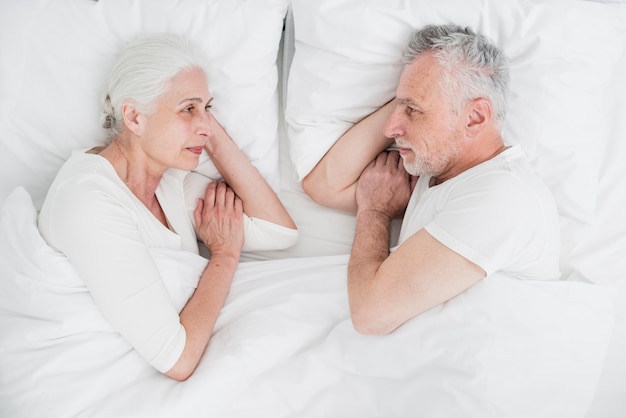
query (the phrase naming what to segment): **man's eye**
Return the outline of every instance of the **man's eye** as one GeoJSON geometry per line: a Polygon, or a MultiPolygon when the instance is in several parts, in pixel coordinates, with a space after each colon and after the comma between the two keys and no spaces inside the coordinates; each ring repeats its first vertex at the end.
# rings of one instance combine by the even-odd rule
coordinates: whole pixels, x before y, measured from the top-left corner
{"type": "Polygon", "coordinates": [[[188,113],[190,113],[194,110],[194,106],[189,106],[185,108],[184,111],[188,113]]]}
{"type": "Polygon", "coordinates": [[[416,112],[417,110],[412,108],[408,106],[405,109],[405,113],[408,115],[410,115],[416,112]]]}
{"type": "Polygon", "coordinates": [[[205,107],[205,112],[209,112],[212,107],[212,105],[211,104],[207,104],[205,107]]]}

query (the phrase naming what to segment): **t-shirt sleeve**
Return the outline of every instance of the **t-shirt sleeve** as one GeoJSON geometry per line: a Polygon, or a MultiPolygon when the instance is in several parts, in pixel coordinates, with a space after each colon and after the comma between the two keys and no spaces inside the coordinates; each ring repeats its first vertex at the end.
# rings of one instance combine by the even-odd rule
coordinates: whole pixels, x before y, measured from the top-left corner
{"type": "Polygon", "coordinates": [[[186,337],[184,328],[180,322],[178,313],[175,309],[148,248],[143,241],[139,231],[137,215],[122,204],[119,199],[97,188],[90,188],[87,181],[79,191],[75,189],[70,192],[59,189],[50,210],[50,235],[53,245],[68,257],[85,283],[103,315],[152,366],[164,373],[176,363],[184,348],[186,337]]]}
{"type": "Polygon", "coordinates": [[[482,268],[489,275],[498,270],[524,264],[526,260],[533,260],[544,249],[542,225],[546,221],[542,217],[541,203],[535,193],[526,185],[507,175],[485,175],[466,183],[459,184],[451,193],[445,204],[432,220],[424,227],[431,235],[446,246],[482,268]]]}

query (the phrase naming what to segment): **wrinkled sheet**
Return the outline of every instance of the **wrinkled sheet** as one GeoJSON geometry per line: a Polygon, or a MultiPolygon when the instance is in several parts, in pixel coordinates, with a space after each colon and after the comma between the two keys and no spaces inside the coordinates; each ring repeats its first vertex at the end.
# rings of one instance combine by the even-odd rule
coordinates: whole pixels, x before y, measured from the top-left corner
{"type": "MultiPolygon", "coordinates": [[[[37,232],[35,210],[26,191],[18,188],[6,201],[0,219],[0,416],[23,417],[73,416],[298,417],[582,417],[591,403],[613,329],[614,299],[612,288],[575,282],[527,282],[487,278],[455,298],[416,317],[388,336],[361,336],[354,331],[350,322],[346,290],[347,256],[324,256],[241,263],[205,355],[194,374],[185,382],[175,382],[152,369],[101,316],[84,286],[67,259],[47,246],[37,232]]],[[[154,254],[174,303],[182,309],[207,261],[202,257],[178,251],[154,249],[154,254]]]]}

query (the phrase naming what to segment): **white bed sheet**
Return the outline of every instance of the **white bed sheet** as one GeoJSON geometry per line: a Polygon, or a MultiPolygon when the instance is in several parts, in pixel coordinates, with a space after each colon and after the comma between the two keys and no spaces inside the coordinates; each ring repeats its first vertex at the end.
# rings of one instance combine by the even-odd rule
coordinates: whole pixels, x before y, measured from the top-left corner
{"type": "MultiPolygon", "coordinates": [[[[415,318],[387,337],[359,336],[350,325],[346,291],[346,255],[312,257],[242,263],[206,353],[194,375],[185,382],[175,382],[150,368],[107,323],[101,316],[67,259],[47,246],[38,233],[33,203],[25,189],[17,189],[7,200],[0,216],[0,252],[4,255],[0,267],[0,416],[89,416],[350,417],[402,417],[415,414],[431,417],[583,417],[592,399],[613,327],[613,293],[609,287],[571,282],[540,282],[486,279],[458,297],[415,318]]],[[[185,252],[157,250],[153,251],[176,306],[183,306],[207,260],[185,252]]]]}
{"type": "MultiPolygon", "coordinates": [[[[594,219],[586,224],[564,220],[563,263],[564,279],[609,285],[616,288],[615,316],[609,315],[612,289],[577,283],[564,284],[579,299],[575,306],[559,292],[553,305],[546,303],[549,285],[486,282],[460,297],[415,319],[389,338],[368,338],[355,335],[349,324],[345,288],[345,261],[351,245],[354,217],[316,205],[303,193],[287,156],[288,150],[283,131],[281,141],[281,197],[300,228],[301,242],[287,251],[245,254],[246,260],[285,259],[242,264],[212,342],[194,377],[179,384],[151,370],[99,317],[84,290],[75,282],[52,288],[54,298],[72,297],[72,304],[55,304],[31,292],[41,284],[31,278],[72,277],[70,267],[33,234],[32,210],[25,195],[15,198],[11,216],[0,215],[0,224],[14,232],[14,238],[0,230],[0,416],[210,416],[231,417],[266,416],[404,416],[409,408],[429,416],[583,416],[585,405],[591,405],[584,418],[624,418],[626,414],[626,226],[622,213],[626,203],[626,77],[626,50],[610,83],[611,111],[592,123],[601,124],[604,139],[590,138],[601,157],[594,219]],[[505,368],[490,370],[500,393],[486,392],[480,399],[468,369],[488,373],[484,359],[505,368]],[[495,357],[488,357],[483,344],[462,348],[470,337],[496,335],[504,339],[495,357]],[[529,335],[550,345],[530,348],[513,344],[529,335]],[[74,309],[85,309],[89,312],[54,322],[55,315],[66,315],[74,309]],[[490,396],[499,398],[490,412],[483,406],[490,396]],[[30,296],[25,300],[15,283],[18,277],[30,296]],[[454,311],[466,314],[461,324],[451,320],[454,311]],[[32,251],[16,245],[31,239],[32,251]],[[54,338],[60,332],[73,333],[71,338],[54,338]],[[523,370],[511,370],[512,364],[527,364],[523,370]],[[486,309],[496,299],[507,303],[486,309]],[[28,315],[18,309],[35,309],[36,315],[28,315]],[[96,328],[90,333],[81,332],[86,326],[96,328]],[[554,414],[549,405],[562,406],[554,414]],[[15,277],[15,266],[25,270],[15,277]],[[515,409],[519,404],[536,410],[515,409]],[[506,314],[492,322],[496,312],[506,314]],[[610,333],[606,362],[602,365],[610,333]],[[599,383],[591,401],[600,368],[599,383]],[[520,316],[525,311],[537,316],[520,316]],[[484,321],[468,321],[482,316],[484,321]]],[[[66,153],[61,143],[45,141],[20,161],[13,153],[33,138],[4,134],[0,164],[8,174],[0,180],[1,201],[16,184],[49,184],[51,172],[39,172],[66,153]],[[37,175],[24,178],[14,174],[37,169],[37,175]]],[[[42,13],[41,7],[52,2],[35,0],[27,4],[9,3],[3,33],[25,33],[29,26],[14,18],[17,8],[27,13],[42,13]]],[[[161,265],[174,276],[192,276],[205,260],[178,254],[161,265]]],[[[195,2],[160,3],[179,11],[178,19],[166,19],[193,32],[207,27],[187,24],[180,11],[192,9],[196,16],[195,2]]],[[[16,110],[10,94],[15,86],[9,73],[21,67],[2,65],[3,84],[11,87],[3,93],[3,110],[16,110]]],[[[46,123],[29,127],[37,130],[61,119],[45,105],[40,113],[28,111],[25,115],[46,123]]],[[[141,7],[142,13],[126,17],[138,28],[144,20],[166,16],[152,7],[141,7]]],[[[20,63],[26,50],[19,41],[5,37],[15,47],[2,50],[8,61],[20,63]]],[[[169,287],[179,305],[193,288],[193,282],[169,287]]],[[[83,22],[62,11],[73,3],[56,2],[56,13],[80,26],[83,22]]],[[[55,60],[54,71],[70,74],[80,67],[55,60]]],[[[122,7],[124,3],[84,1],[84,7],[122,7]]],[[[47,33],[50,43],[57,36],[75,39],[68,24],[65,31],[47,33]]],[[[45,131],[49,137],[64,141],[67,124],[62,129],[45,131]]],[[[117,18],[115,27],[130,35],[131,29],[117,18]]],[[[36,200],[41,200],[43,188],[30,188],[36,200]]],[[[40,65],[43,77],[39,82],[48,83],[49,70],[40,65]]],[[[287,51],[285,66],[286,75],[293,51],[287,51]]],[[[572,117],[581,118],[588,114],[582,109],[572,117]]],[[[85,108],[77,117],[85,122],[85,108]]],[[[103,41],[98,48],[113,47],[103,41]]]]}

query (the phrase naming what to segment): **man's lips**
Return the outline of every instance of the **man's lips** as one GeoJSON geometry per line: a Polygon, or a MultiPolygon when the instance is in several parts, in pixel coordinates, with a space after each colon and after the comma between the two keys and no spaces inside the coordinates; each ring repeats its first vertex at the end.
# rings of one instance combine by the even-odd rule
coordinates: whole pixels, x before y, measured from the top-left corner
{"type": "Polygon", "coordinates": [[[404,146],[401,144],[396,143],[396,149],[401,155],[404,154],[411,152],[411,149],[408,147],[404,146]]]}

